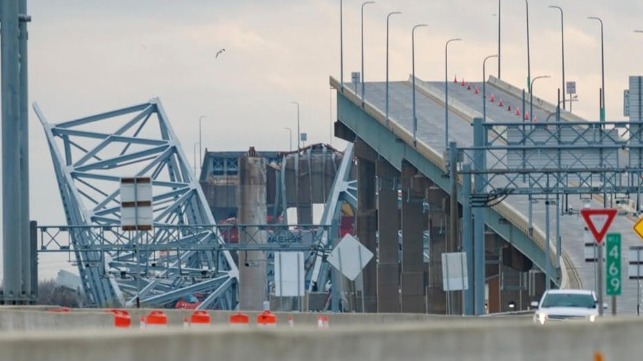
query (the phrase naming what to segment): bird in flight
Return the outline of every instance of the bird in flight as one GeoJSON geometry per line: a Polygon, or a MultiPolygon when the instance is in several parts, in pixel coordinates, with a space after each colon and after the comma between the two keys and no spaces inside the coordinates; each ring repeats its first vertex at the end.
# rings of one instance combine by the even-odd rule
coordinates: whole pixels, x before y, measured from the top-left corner
{"type": "Polygon", "coordinates": [[[225,52],[225,48],[221,48],[223,49],[218,50],[215,56],[215,58],[219,58],[217,57],[224,52],[225,52]]]}

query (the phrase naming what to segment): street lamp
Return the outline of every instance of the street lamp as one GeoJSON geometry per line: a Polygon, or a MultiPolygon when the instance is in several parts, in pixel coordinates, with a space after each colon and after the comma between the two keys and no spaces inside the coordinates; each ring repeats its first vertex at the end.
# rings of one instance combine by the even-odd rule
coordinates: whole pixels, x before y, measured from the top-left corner
{"type": "Polygon", "coordinates": [[[201,115],[199,118],[199,163],[202,164],[202,148],[201,123],[202,125],[201,120],[207,116],[205,115],[201,115]]]}
{"type": "Polygon", "coordinates": [[[498,54],[493,54],[495,55],[490,55],[486,57],[483,61],[483,83],[482,81],[483,91],[482,101],[483,103],[483,122],[487,123],[486,122],[486,61],[491,58],[498,58],[498,54]]]}
{"type": "Polygon", "coordinates": [[[459,41],[463,40],[459,38],[454,38],[448,40],[445,45],[445,86],[444,84],[445,92],[445,150],[448,150],[449,143],[448,138],[448,129],[449,124],[448,113],[448,83],[449,85],[448,78],[448,46],[450,42],[459,41]]]}
{"type": "Polygon", "coordinates": [[[529,5],[528,0],[525,0],[526,8],[526,19],[527,41],[527,59],[528,75],[527,80],[528,90],[531,94],[531,87],[530,89],[531,82],[530,61],[530,46],[529,25],[529,5]]]}
{"type": "Polygon", "coordinates": [[[389,20],[392,15],[401,14],[401,12],[397,11],[395,12],[391,12],[387,15],[386,40],[386,103],[385,107],[387,128],[389,124],[389,20]]]}
{"type": "Polygon", "coordinates": [[[412,94],[413,124],[413,136],[414,146],[416,143],[417,121],[416,114],[416,99],[415,92],[416,94],[415,79],[415,53],[414,49],[415,49],[414,33],[417,27],[425,27],[429,25],[425,24],[417,24],[412,29],[412,94]]]}
{"type": "Polygon", "coordinates": [[[562,68],[562,87],[561,87],[563,94],[562,92],[563,103],[562,101],[563,107],[563,109],[566,109],[565,105],[566,93],[565,88],[566,90],[565,83],[565,69],[564,46],[564,24],[563,11],[561,7],[553,5],[552,5],[548,7],[550,8],[554,8],[559,10],[560,11],[561,19],[561,46],[562,68]]]}
{"type": "Polygon", "coordinates": [[[605,123],[605,85],[604,62],[604,52],[603,29],[603,21],[598,17],[592,16],[587,19],[595,20],[599,21],[600,24],[601,34],[601,78],[602,78],[600,106],[600,121],[605,123]]]}
{"type": "Polygon", "coordinates": [[[365,87],[364,64],[364,7],[369,4],[374,4],[374,1],[367,1],[361,4],[361,10],[361,83],[361,91],[362,103],[364,103],[365,95],[365,87]]]}
{"type": "Polygon", "coordinates": [[[343,59],[343,0],[340,0],[340,87],[343,91],[343,59]]]}
{"type": "MultiPolygon", "coordinates": [[[[531,122],[533,123],[534,119],[533,108],[533,92],[532,90],[530,93],[530,114],[529,112],[531,122]]],[[[543,76],[538,76],[536,77],[531,81],[530,88],[531,89],[533,90],[533,85],[536,80],[546,78],[550,78],[550,76],[548,75],[541,75],[543,76]]]]}
{"type": "Polygon", "coordinates": [[[196,141],[193,146],[193,163],[195,178],[197,175],[197,165],[196,161],[197,157],[197,145],[199,145],[198,141],[197,143],[196,141]]]}
{"type": "Polygon", "coordinates": [[[300,128],[299,103],[294,101],[290,103],[297,105],[297,146],[298,152],[299,152],[301,148],[300,145],[300,139],[301,137],[300,128]]]}
{"type": "Polygon", "coordinates": [[[498,55],[498,79],[501,79],[501,0],[498,0],[498,55]]]}
{"type": "Polygon", "coordinates": [[[289,151],[292,151],[292,129],[288,127],[285,127],[284,129],[289,131],[289,151]]]}

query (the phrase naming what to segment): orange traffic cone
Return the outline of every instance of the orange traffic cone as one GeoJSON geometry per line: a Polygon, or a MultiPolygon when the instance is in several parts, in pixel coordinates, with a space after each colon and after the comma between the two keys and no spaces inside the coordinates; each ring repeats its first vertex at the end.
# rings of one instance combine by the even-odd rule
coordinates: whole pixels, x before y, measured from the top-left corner
{"type": "Polygon", "coordinates": [[[462,77],[461,86],[465,86],[465,82],[463,78],[462,77]]]}
{"type": "Polygon", "coordinates": [[[538,122],[538,120],[537,116],[534,116],[533,118],[533,122],[536,123],[538,122]]]}
{"type": "Polygon", "coordinates": [[[490,102],[492,103],[495,102],[495,97],[493,93],[490,98],[490,102]]]}
{"type": "Polygon", "coordinates": [[[515,116],[516,114],[516,116],[520,116],[521,115],[520,108],[516,108],[515,116]]]}
{"type": "Polygon", "coordinates": [[[525,112],[524,120],[528,120],[530,119],[529,112],[525,112]]]}
{"type": "Polygon", "coordinates": [[[457,76],[455,76],[454,79],[454,83],[455,83],[459,82],[457,80],[457,76]]]}
{"type": "Polygon", "coordinates": [[[474,91],[474,94],[479,94],[479,90],[477,86],[476,87],[474,91]]]}
{"type": "Polygon", "coordinates": [[[471,89],[470,85],[468,85],[467,88],[468,91],[472,90],[471,89]]]}
{"type": "Polygon", "coordinates": [[[509,110],[507,111],[511,111],[511,105],[508,105],[507,109],[509,110]]]}
{"type": "Polygon", "coordinates": [[[502,99],[500,99],[498,105],[500,107],[504,106],[503,103],[502,99]]]}

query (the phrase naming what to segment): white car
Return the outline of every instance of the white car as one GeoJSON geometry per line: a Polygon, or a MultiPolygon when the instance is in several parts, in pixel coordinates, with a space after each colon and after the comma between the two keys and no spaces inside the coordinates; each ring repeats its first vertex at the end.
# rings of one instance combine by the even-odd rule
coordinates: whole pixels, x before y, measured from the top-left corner
{"type": "Polygon", "coordinates": [[[542,325],[547,322],[561,320],[585,320],[590,322],[594,322],[599,314],[597,299],[594,291],[589,290],[571,289],[546,290],[539,302],[532,302],[531,307],[538,307],[533,318],[534,322],[542,325]]]}

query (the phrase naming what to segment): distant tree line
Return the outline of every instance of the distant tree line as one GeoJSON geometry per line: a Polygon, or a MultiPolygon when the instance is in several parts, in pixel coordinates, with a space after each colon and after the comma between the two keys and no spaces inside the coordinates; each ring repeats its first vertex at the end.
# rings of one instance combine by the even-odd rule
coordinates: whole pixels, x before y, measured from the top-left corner
{"type": "Polygon", "coordinates": [[[38,297],[37,304],[44,305],[54,305],[73,308],[82,307],[86,305],[86,301],[79,290],[75,290],[59,285],[52,279],[48,280],[40,281],[38,287],[38,297]]]}
{"type": "MultiPolygon", "coordinates": [[[[89,301],[80,290],[74,290],[64,286],[59,285],[52,279],[39,281],[38,288],[38,298],[36,304],[41,305],[48,305],[75,308],[84,307],[89,306],[89,301]]],[[[3,292],[2,287],[0,287],[0,294],[3,292]]]]}

